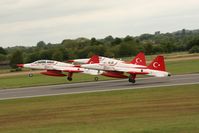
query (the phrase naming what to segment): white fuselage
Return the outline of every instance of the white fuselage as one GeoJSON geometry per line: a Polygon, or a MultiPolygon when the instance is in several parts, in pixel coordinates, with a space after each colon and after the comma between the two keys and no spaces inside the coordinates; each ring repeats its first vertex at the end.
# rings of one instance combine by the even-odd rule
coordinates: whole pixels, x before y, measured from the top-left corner
{"type": "Polygon", "coordinates": [[[133,64],[126,63],[122,61],[118,60],[112,59],[107,58],[107,59],[102,60],[102,62],[94,64],[87,64],[81,65],[81,67],[89,69],[91,69],[103,71],[116,71],[121,72],[132,73],[145,74],[150,76],[161,77],[166,77],[170,74],[168,72],[155,70],[149,69],[145,66],[133,64]]]}
{"type": "Polygon", "coordinates": [[[32,63],[24,64],[23,67],[28,68],[34,69],[45,70],[51,70],[64,71],[62,72],[67,71],[65,72],[70,71],[81,71],[82,73],[94,75],[98,75],[103,73],[103,71],[101,71],[90,69],[83,68],[79,67],[75,67],[75,65],[67,63],[51,60],[40,60],[36,61],[32,63]]]}
{"type": "Polygon", "coordinates": [[[121,69],[125,69],[138,68],[146,68],[146,66],[139,65],[126,63],[123,61],[112,59],[107,59],[105,60],[104,60],[98,64],[97,63],[95,64],[87,64],[81,65],[81,67],[89,69],[99,70],[108,71],[117,71],[121,69]]]}
{"type": "MultiPolygon", "coordinates": [[[[101,56],[99,56],[99,61],[102,63],[106,63],[104,62],[108,63],[109,61],[109,63],[114,62],[124,62],[121,60],[116,59],[112,58],[109,58],[101,56]]],[[[84,64],[88,64],[86,63],[91,59],[88,58],[86,59],[76,59],[72,61],[75,63],[84,64]]]]}
{"type": "Polygon", "coordinates": [[[73,65],[72,64],[60,62],[51,60],[40,60],[36,61],[32,63],[24,64],[24,66],[22,67],[34,69],[39,69],[44,70],[42,69],[49,70],[54,70],[54,68],[55,66],[60,67],[72,67],[73,65]]]}

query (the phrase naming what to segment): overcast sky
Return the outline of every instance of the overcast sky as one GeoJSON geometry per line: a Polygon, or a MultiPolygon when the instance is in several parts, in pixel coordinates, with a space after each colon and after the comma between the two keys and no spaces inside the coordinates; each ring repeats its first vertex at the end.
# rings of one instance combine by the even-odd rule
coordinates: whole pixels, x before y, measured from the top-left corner
{"type": "Polygon", "coordinates": [[[145,33],[154,33],[155,31],[168,32],[172,32],[181,29],[199,29],[199,0],[0,0],[0,46],[5,47],[19,45],[28,46],[36,45],[37,42],[42,40],[46,42],[59,43],[65,38],[72,39],[80,37],[85,37],[89,38],[94,37],[99,38],[103,38],[109,35],[116,37],[123,37],[127,35],[136,36],[145,33]]]}

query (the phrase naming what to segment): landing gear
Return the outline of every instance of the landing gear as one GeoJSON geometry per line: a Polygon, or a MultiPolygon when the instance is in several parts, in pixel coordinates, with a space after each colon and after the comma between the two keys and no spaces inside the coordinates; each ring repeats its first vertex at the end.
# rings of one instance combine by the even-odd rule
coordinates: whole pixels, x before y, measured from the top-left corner
{"type": "Polygon", "coordinates": [[[100,79],[97,77],[95,77],[94,80],[97,81],[100,79]]]}
{"type": "Polygon", "coordinates": [[[28,75],[28,77],[33,77],[33,74],[31,69],[28,75]]]}
{"type": "Polygon", "coordinates": [[[33,77],[33,75],[34,74],[30,73],[29,72],[28,77],[33,77]]]}
{"type": "Polygon", "coordinates": [[[129,82],[133,83],[137,82],[133,79],[129,78],[129,82]]]}
{"type": "Polygon", "coordinates": [[[129,77],[129,82],[133,83],[134,84],[136,82],[135,77],[136,79],[136,74],[131,74],[129,77]]]}
{"type": "Polygon", "coordinates": [[[72,81],[72,76],[73,74],[74,73],[70,72],[68,74],[67,80],[68,78],[68,81],[72,81]]]}
{"type": "Polygon", "coordinates": [[[68,81],[72,81],[72,77],[68,77],[67,79],[68,81]]]}

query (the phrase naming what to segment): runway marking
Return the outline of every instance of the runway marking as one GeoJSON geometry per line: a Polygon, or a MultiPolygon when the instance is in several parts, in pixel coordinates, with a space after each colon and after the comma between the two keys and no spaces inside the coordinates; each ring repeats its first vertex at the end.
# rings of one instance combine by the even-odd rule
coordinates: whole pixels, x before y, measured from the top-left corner
{"type": "Polygon", "coordinates": [[[115,89],[99,90],[86,91],[78,92],[71,92],[52,94],[38,95],[30,96],[14,97],[4,98],[0,99],[0,101],[7,100],[18,99],[31,98],[42,97],[53,96],[64,95],[79,94],[89,93],[100,92],[106,92],[120,90],[129,90],[138,89],[142,89],[142,88],[144,89],[151,88],[155,87],[156,88],[164,87],[173,86],[190,85],[199,84],[199,82],[194,82],[196,83],[179,83],[175,84],[163,85],[156,85],[139,87],[131,88],[121,88],[115,89]]]}

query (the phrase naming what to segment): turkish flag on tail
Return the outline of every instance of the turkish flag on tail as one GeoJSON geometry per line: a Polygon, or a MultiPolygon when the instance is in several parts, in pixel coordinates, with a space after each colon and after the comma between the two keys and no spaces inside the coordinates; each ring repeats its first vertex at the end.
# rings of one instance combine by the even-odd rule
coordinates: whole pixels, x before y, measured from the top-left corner
{"type": "Polygon", "coordinates": [[[146,62],[145,55],[143,52],[141,52],[137,54],[135,58],[131,61],[131,64],[142,65],[142,66],[146,66],[146,62]]]}
{"type": "Polygon", "coordinates": [[[166,71],[165,66],[164,57],[159,55],[160,56],[158,56],[152,61],[148,67],[148,69],[157,70],[162,71],[166,71]]]}

